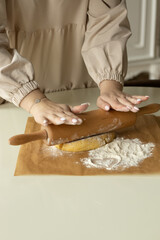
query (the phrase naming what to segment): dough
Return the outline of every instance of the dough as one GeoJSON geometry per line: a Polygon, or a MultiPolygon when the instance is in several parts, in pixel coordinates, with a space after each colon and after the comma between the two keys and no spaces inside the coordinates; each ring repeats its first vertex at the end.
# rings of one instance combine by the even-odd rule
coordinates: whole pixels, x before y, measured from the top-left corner
{"type": "Polygon", "coordinates": [[[103,146],[107,143],[112,142],[115,137],[115,133],[111,132],[112,133],[107,133],[91,137],[75,141],[68,143],[63,144],[55,145],[58,149],[65,151],[69,151],[73,152],[84,151],[92,150],[103,146]]]}

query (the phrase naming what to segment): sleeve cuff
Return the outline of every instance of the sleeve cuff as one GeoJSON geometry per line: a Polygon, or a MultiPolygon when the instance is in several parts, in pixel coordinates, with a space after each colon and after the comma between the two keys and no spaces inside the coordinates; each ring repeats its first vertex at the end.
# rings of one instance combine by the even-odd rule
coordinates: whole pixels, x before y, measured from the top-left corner
{"type": "Polygon", "coordinates": [[[17,106],[18,108],[20,104],[20,103],[24,97],[30,93],[30,92],[39,88],[39,86],[37,82],[35,81],[31,81],[29,82],[28,82],[25,84],[15,92],[13,94],[12,100],[11,100],[13,104],[17,106]]]}
{"type": "Polygon", "coordinates": [[[124,77],[122,76],[123,75],[117,72],[111,72],[113,71],[109,72],[97,73],[96,79],[98,86],[99,86],[102,81],[107,80],[113,80],[119,82],[123,87],[124,83],[124,77]]]}

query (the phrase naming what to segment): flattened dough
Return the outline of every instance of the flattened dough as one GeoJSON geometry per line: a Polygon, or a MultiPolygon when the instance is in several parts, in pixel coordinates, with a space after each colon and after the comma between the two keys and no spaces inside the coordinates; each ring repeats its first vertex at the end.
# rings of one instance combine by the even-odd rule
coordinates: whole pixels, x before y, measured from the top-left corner
{"type": "Polygon", "coordinates": [[[115,137],[115,133],[113,132],[109,133],[107,133],[91,137],[68,143],[56,145],[57,148],[64,151],[76,152],[81,151],[86,151],[95,149],[103,146],[107,143],[112,142],[115,137]]]}

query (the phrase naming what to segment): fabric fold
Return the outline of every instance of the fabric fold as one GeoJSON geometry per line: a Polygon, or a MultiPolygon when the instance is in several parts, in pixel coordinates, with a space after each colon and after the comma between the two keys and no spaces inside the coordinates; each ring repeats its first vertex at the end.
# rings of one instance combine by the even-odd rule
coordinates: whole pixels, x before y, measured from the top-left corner
{"type": "Polygon", "coordinates": [[[98,9],[98,1],[97,4],[97,9],[100,11],[98,12],[95,7],[95,3],[94,5],[91,0],[89,5],[87,29],[85,33],[85,38],[84,43],[82,49],[82,55],[87,68],[90,75],[95,81],[99,85],[101,81],[106,80],[115,80],[123,84],[124,80],[127,70],[127,56],[126,45],[127,41],[131,34],[130,27],[127,16],[127,10],[125,1],[123,0],[121,2],[117,1],[118,5],[111,8],[102,6],[102,7],[98,9]]]}
{"type": "MultiPolygon", "coordinates": [[[[19,104],[24,97],[31,91],[37,88],[38,88],[38,84],[34,82],[32,82],[34,77],[34,72],[32,64],[26,59],[21,56],[16,49],[11,49],[9,45],[9,41],[6,32],[7,22],[6,5],[6,1],[2,0],[0,2],[0,96],[1,98],[13,103],[17,106],[19,106],[19,104]],[[28,88],[26,88],[26,83],[28,84],[28,88]]],[[[1,100],[1,103],[5,101],[1,100]]]]}
{"type": "Polygon", "coordinates": [[[60,0],[48,1],[39,0],[35,5],[35,1],[17,0],[0,0],[0,97],[18,106],[25,96],[30,92],[38,88],[43,92],[52,92],[73,89],[93,87],[99,86],[100,82],[106,79],[118,81],[123,84],[127,69],[127,59],[126,44],[128,39],[131,34],[127,16],[127,10],[125,0],[83,0],[79,1],[75,0],[59,1],[60,0]]]}

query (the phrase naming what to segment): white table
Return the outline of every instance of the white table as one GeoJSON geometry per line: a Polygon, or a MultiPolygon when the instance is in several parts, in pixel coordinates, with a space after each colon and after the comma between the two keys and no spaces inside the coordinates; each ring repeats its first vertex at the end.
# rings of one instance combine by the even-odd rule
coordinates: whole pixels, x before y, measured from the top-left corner
{"type": "MultiPolygon", "coordinates": [[[[13,176],[20,147],[8,146],[8,138],[16,134],[23,133],[29,113],[8,103],[0,106],[0,208],[0,240],[7,240],[83,240],[136,240],[160,240],[160,175],[144,176],[90,176],[86,177],[62,176],[29,176],[15,177],[13,176]]],[[[90,110],[96,108],[96,98],[98,95],[98,89],[85,89],[79,90],[61,92],[47,95],[52,99],[59,103],[78,104],[84,102],[91,102],[90,110]]],[[[160,89],[156,88],[130,87],[126,87],[125,91],[132,94],[143,95],[150,95],[151,97],[148,103],[156,102],[160,104],[160,89]]],[[[160,111],[156,114],[160,115],[160,111]]]]}

